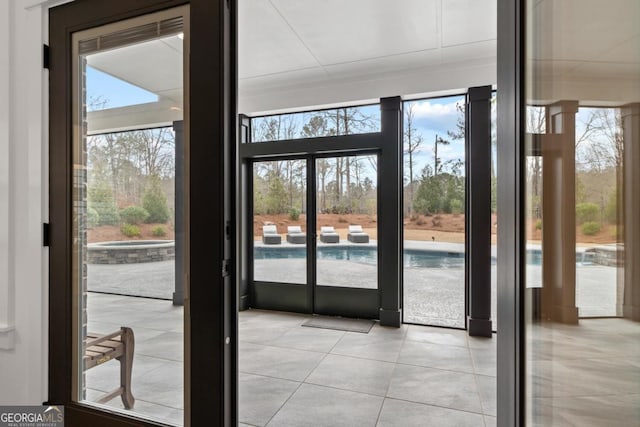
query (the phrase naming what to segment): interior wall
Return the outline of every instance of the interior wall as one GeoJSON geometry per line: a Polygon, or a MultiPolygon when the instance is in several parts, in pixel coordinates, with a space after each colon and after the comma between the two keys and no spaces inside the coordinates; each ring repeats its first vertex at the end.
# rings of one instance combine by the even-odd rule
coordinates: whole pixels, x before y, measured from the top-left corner
{"type": "Polygon", "coordinates": [[[47,118],[47,73],[42,66],[42,45],[46,38],[46,13],[49,2],[10,0],[0,2],[0,404],[40,404],[47,399],[48,329],[47,324],[48,310],[47,299],[48,279],[47,266],[48,250],[42,246],[42,223],[46,220],[48,187],[47,118]]]}

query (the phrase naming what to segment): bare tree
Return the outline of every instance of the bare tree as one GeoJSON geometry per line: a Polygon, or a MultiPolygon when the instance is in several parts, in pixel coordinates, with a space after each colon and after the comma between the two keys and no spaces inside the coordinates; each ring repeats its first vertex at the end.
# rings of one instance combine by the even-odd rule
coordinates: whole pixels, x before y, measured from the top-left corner
{"type": "Polygon", "coordinates": [[[136,153],[143,175],[150,176],[164,177],[173,175],[174,171],[175,145],[175,140],[171,128],[164,128],[152,129],[129,132],[127,136],[128,141],[132,144],[132,150],[136,153]]]}
{"type": "Polygon", "coordinates": [[[437,176],[442,170],[442,165],[440,159],[438,155],[438,145],[449,145],[450,141],[444,139],[437,134],[435,136],[433,152],[434,152],[434,176],[437,176]]]}
{"type": "Polygon", "coordinates": [[[413,210],[414,188],[415,184],[414,177],[414,154],[423,143],[423,137],[414,126],[415,108],[416,103],[411,103],[408,109],[405,110],[405,121],[406,125],[404,133],[404,145],[405,149],[404,152],[407,157],[407,161],[409,170],[409,197],[408,210],[410,214],[413,210]]]}

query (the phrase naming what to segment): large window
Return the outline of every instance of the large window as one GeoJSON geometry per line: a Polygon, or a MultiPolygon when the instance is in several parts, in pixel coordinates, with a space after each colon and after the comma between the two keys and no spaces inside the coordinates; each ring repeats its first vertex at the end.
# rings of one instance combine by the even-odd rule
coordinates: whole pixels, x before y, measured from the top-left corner
{"type": "Polygon", "coordinates": [[[640,207],[640,138],[640,63],[637,25],[640,3],[629,0],[615,2],[541,2],[529,0],[526,5],[525,101],[527,105],[524,174],[525,183],[526,279],[524,284],[525,352],[521,358],[525,375],[524,413],[527,426],[566,425],[638,425],[640,370],[637,360],[640,355],[640,275],[640,231],[637,220],[640,207]]]}
{"type": "Polygon", "coordinates": [[[266,116],[251,118],[251,142],[257,143],[262,142],[269,142],[307,138],[348,135],[376,132],[380,132],[380,110],[378,105],[369,105],[365,106],[347,107],[333,109],[266,116]]]}
{"type": "Polygon", "coordinates": [[[465,328],[465,133],[464,96],[447,97],[405,102],[404,107],[404,198],[403,214],[404,238],[404,322],[465,328]]]}

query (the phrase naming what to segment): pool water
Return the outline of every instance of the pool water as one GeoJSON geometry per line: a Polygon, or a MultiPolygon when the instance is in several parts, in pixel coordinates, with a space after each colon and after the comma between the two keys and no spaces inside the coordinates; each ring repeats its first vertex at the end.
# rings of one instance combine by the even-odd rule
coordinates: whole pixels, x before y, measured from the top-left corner
{"type": "MultiPolygon", "coordinates": [[[[461,252],[451,252],[432,250],[405,249],[403,255],[403,268],[463,268],[465,263],[465,254],[461,252]]],[[[371,265],[377,265],[377,247],[365,247],[347,246],[333,247],[321,246],[317,248],[319,260],[342,260],[371,265]]],[[[282,259],[304,259],[306,255],[306,247],[254,247],[254,260],[282,259]]],[[[539,249],[527,249],[527,265],[541,265],[543,252],[539,249]]],[[[592,253],[576,253],[576,260],[578,265],[593,265],[592,253]]],[[[492,257],[492,264],[496,265],[496,258],[492,257]]]]}
{"type": "MultiPolygon", "coordinates": [[[[464,268],[464,253],[424,250],[404,250],[404,268],[464,268]]],[[[373,265],[377,265],[377,248],[373,247],[329,247],[323,246],[317,248],[319,260],[342,260],[365,264],[373,265]]],[[[306,256],[306,247],[300,247],[292,248],[288,247],[256,247],[254,250],[254,260],[282,259],[304,259],[306,256]]]]}

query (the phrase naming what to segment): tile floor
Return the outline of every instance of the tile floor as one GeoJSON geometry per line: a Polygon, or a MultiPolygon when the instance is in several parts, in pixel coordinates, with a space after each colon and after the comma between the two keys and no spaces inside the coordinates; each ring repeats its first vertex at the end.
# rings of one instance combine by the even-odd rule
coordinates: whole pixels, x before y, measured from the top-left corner
{"type": "Polygon", "coordinates": [[[377,323],[368,334],[311,328],[301,326],[308,316],[296,314],[252,310],[240,313],[240,420],[247,426],[423,426],[427,419],[430,426],[476,426],[495,425],[496,405],[495,339],[468,338],[464,331],[406,325],[399,329],[380,327],[377,323]]]}
{"type": "MultiPolygon", "coordinates": [[[[310,328],[300,326],[309,316],[256,310],[239,313],[240,419],[244,426],[489,426],[496,425],[496,339],[469,338],[465,331],[408,325],[397,329],[374,326],[368,334],[310,328]]],[[[527,391],[533,404],[528,423],[533,426],[640,426],[640,330],[638,323],[620,319],[590,319],[580,321],[580,326],[549,324],[532,325],[528,333],[528,375],[531,380],[527,391]]],[[[88,299],[89,330],[107,333],[123,325],[132,327],[137,338],[133,372],[133,391],[137,401],[133,413],[173,424],[183,424],[183,381],[182,308],[173,306],[168,301],[90,293],[88,299]]],[[[91,401],[115,387],[119,378],[118,363],[108,362],[86,372],[87,399],[91,401]]],[[[107,406],[122,411],[121,402],[115,398],[107,406]]]]}
{"type": "MultiPolygon", "coordinates": [[[[311,328],[300,326],[310,316],[257,310],[248,310],[239,314],[240,422],[245,426],[421,426],[427,419],[432,426],[476,426],[495,425],[495,351],[496,339],[469,339],[464,331],[408,325],[398,329],[374,326],[368,334],[311,328]]],[[[183,383],[182,308],[172,306],[170,302],[142,298],[90,293],[88,300],[88,327],[93,332],[106,333],[126,324],[134,329],[136,340],[132,385],[136,403],[133,413],[163,421],[181,425],[183,414],[183,383]]],[[[119,364],[110,362],[86,372],[87,398],[90,402],[118,385],[119,364]]],[[[107,404],[119,411],[122,407],[118,398],[107,404]]]]}

